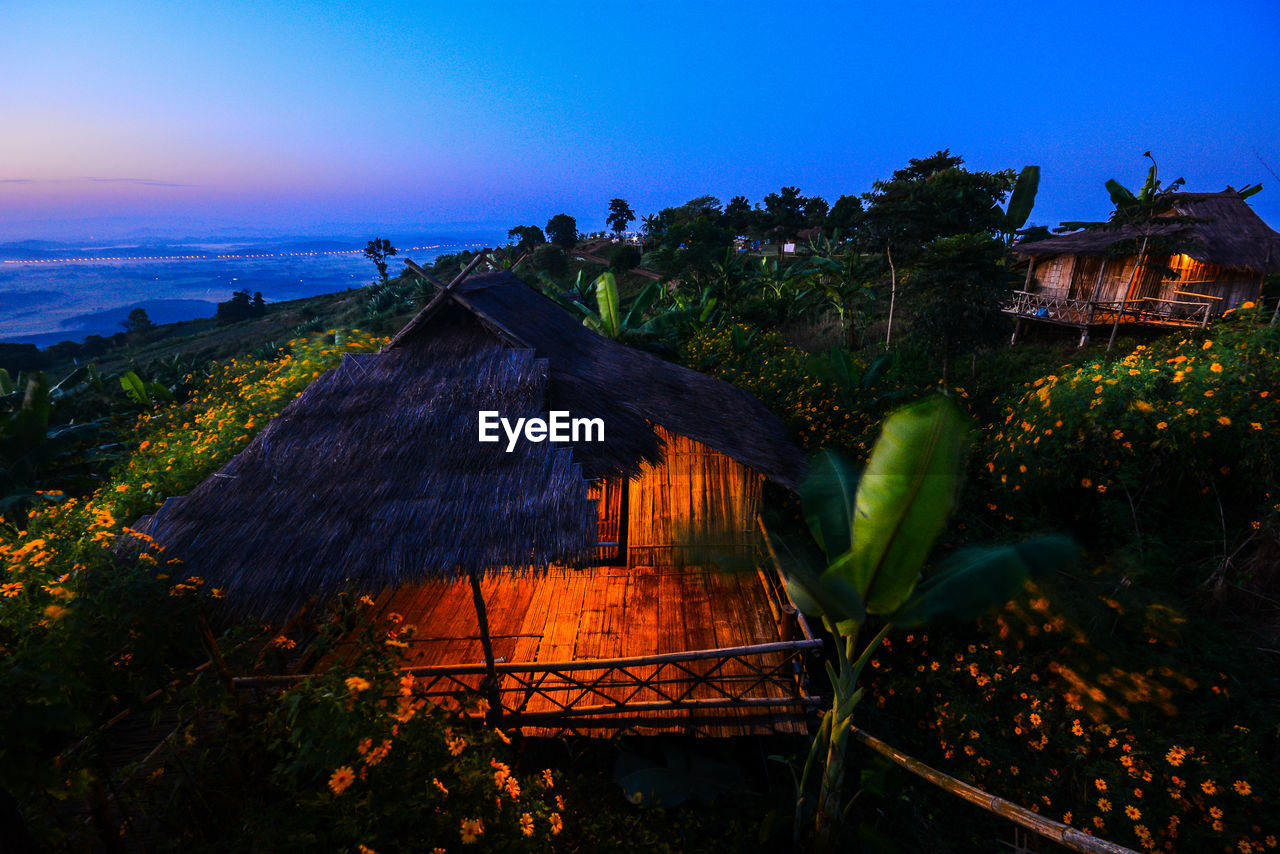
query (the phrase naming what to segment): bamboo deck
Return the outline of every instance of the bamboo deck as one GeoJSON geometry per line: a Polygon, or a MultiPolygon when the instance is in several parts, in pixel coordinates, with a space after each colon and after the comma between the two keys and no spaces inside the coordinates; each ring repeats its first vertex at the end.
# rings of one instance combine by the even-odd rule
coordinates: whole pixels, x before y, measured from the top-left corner
{"type": "MultiPolygon", "coordinates": [[[[808,696],[798,664],[817,645],[798,624],[774,619],[780,605],[759,575],[718,574],[691,567],[601,567],[586,572],[555,568],[537,577],[490,576],[482,582],[504,707],[520,715],[526,735],[640,733],[675,733],[720,737],[753,734],[805,732],[812,698],[808,696]],[[696,651],[717,651],[699,656],[680,655],[696,651]]],[[[484,658],[469,586],[465,579],[403,588],[379,599],[380,618],[417,626],[402,664],[426,675],[444,676],[456,686],[478,686],[484,658]]]]}

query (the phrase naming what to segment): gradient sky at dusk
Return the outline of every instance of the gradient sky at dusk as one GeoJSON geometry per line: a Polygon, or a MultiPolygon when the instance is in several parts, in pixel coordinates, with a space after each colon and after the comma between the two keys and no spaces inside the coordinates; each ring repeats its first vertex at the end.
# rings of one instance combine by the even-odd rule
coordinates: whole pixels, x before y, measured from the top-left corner
{"type": "Polygon", "coordinates": [[[1267,186],[1251,203],[1274,228],[1280,223],[1280,154],[1280,2],[1052,3],[710,3],[527,3],[283,2],[157,3],[6,0],[0,11],[0,239],[126,234],[136,227],[180,237],[231,227],[273,232],[318,233],[341,227],[541,224],[559,210],[574,214],[583,228],[601,227],[609,198],[622,195],[642,214],[707,193],[758,199],[786,184],[829,198],[862,192],[908,160],[948,146],[973,168],[994,169],[1040,163],[1044,172],[1034,222],[1103,217],[1109,209],[1103,181],[1141,182],[1150,148],[1167,180],[1184,175],[1193,191],[1260,182],[1267,186]]]}

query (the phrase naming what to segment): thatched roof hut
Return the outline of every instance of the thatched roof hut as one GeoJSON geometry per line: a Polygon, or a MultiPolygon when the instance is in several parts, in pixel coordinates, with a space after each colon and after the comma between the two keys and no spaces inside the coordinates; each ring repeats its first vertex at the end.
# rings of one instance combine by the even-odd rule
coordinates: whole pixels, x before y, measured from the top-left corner
{"type": "Polygon", "coordinates": [[[690,438],[787,487],[801,479],[805,462],[780,421],[743,390],[601,337],[582,326],[551,301],[507,272],[473,277],[444,290],[377,355],[349,355],[287,407],[233,460],[184,498],[173,499],[138,525],[184,562],[184,570],[224,589],[232,612],[280,620],[308,602],[349,588],[371,592],[436,577],[509,569],[517,571],[578,562],[596,546],[596,502],[588,500],[588,478],[630,478],[663,459],[665,431],[690,438]],[[511,419],[567,409],[576,417],[603,417],[606,441],[561,444],[521,442],[514,448],[477,442],[477,411],[496,410],[511,419]]]}
{"type": "Polygon", "coordinates": [[[1029,260],[1024,289],[1015,291],[1003,311],[1022,320],[1069,326],[1081,329],[1081,346],[1089,340],[1091,327],[1110,326],[1112,343],[1120,325],[1175,328],[1207,325],[1211,318],[1260,298],[1265,275],[1280,270],[1280,236],[1257,216],[1237,191],[1229,189],[1219,193],[1179,193],[1169,196],[1170,206],[1153,224],[1116,226],[1104,225],[1039,241],[1019,243],[1013,250],[1029,260]]]}
{"type": "MultiPolygon", "coordinates": [[[[1179,193],[1171,196],[1170,215],[1197,220],[1152,229],[1150,233],[1185,240],[1184,253],[1197,261],[1231,270],[1264,273],[1280,271],[1280,234],[1269,227],[1234,190],[1216,193],[1179,193]]],[[[1143,235],[1132,225],[1120,228],[1092,228],[1039,241],[1020,244],[1014,248],[1018,254],[1033,258],[1060,255],[1104,255],[1119,243],[1138,245],[1143,235]]]]}

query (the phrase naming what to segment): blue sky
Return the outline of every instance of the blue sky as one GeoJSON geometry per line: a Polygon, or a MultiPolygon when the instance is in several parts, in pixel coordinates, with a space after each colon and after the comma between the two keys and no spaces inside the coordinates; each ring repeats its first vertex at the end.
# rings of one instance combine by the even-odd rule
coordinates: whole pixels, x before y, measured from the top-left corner
{"type": "Polygon", "coordinates": [[[0,236],[62,238],[143,228],[180,237],[225,227],[313,233],[346,226],[420,228],[447,223],[538,224],[564,210],[586,227],[602,226],[609,198],[622,195],[642,214],[707,193],[758,199],[786,184],[829,198],[863,191],[908,160],[947,147],[981,170],[1041,164],[1042,182],[1035,223],[1106,216],[1106,178],[1139,184],[1150,148],[1168,179],[1182,175],[1196,191],[1263,182],[1253,207],[1276,228],[1280,223],[1280,148],[1280,3],[751,3],[529,3],[277,2],[170,3],[7,1],[0,13],[0,236]]]}

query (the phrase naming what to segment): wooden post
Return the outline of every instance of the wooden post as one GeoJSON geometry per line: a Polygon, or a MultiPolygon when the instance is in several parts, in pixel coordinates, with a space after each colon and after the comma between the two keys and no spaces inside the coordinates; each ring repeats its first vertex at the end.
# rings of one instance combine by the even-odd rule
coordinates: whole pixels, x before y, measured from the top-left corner
{"type": "Polygon", "coordinates": [[[1116,313],[1114,322],[1106,352],[1110,352],[1116,339],[1121,315],[1127,306],[1132,289],[1138,273],[1143,265],[1148,241],[1148,237],[1144,235],[1144,239],[1139,254],[1135,260],[1135,265],[1125,292],[1121,307],[1116,313]]]}
{"type": "Polygon", "coordinates": [[[473,603],[476,612],[486,667],[486,675],[481,693],[488,699],[490,707],[487,719],[490,724],[496,726],[501,719],[501,701],[490,632],[485,604],[480,586],[479,575],[473,568],[468,574],[472,593],[473,603]]]}
{"type": "Polygon", "coordinates": [[[1019,315],[1015,323],[1015,328],[1011,336],[1010,345],[1015,345],[1022,326],[1022,319],[1019,315]]]}
{"type": "Polygon", "coordinates": [[[1091,301],[1097,299],[1099,290],[1105,274],[1107,264],[1109,259],[1104,256],[1100,265],[1099,273],[1096,280],[1090,296],[1091,301]]]}

